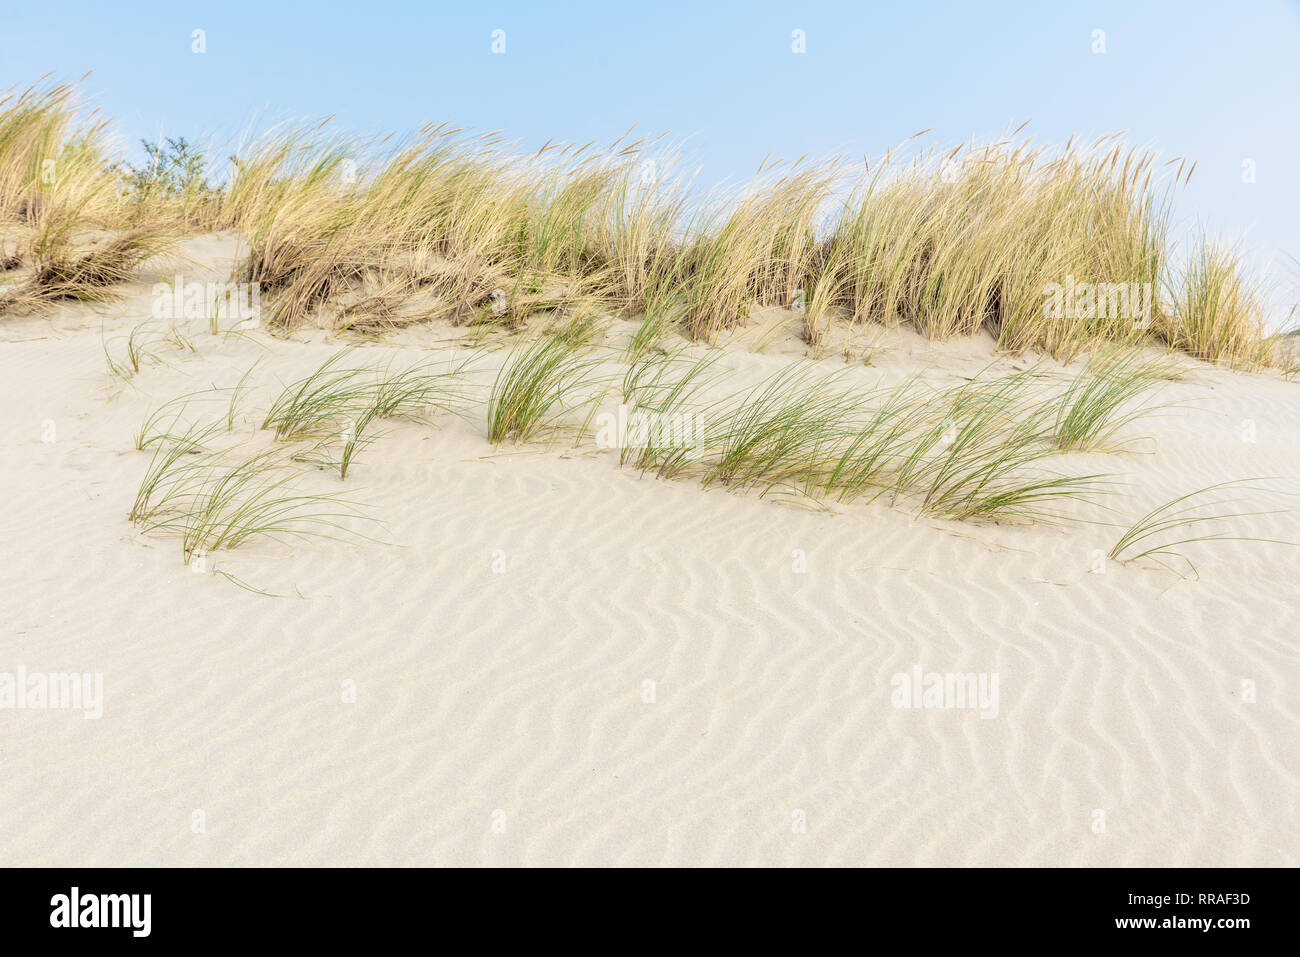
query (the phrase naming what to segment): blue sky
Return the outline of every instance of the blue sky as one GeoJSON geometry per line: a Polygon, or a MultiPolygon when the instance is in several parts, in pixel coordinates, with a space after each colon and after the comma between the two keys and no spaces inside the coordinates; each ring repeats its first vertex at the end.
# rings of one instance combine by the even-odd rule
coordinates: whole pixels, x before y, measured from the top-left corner
{"type": "Polygon", "coordinates": [[[237,2],[3,3],[0,86],[25,85],[48,72],[69,80],[93,69],[84,86],[87,101],[113,117],[124,144],[163,133],[228,142],[255,120],[327,116],[353,132],[413,131],[432,119],[484,131],[498,129],[534,148],[549,139],[610,142],[635,122],[640,131],[686,139],[688,158],[704,183],[745,178],[767,156],[877,155],[925,127],[937,147],[990,137],[1024,121],[1040,143],[1128,130],[1128,141],[1198,161],[1197,173],[1178,197],[1179,230],[1201,223],[1227,238],[1245,240],[1257,265],[1274,275],[1276,304],[1295,303],[1300,277],[1286,255],[1300,256],[1300,4],[1293,0],[1230,3],[1162,2],[715,3],[539,3],[335,2],[266,4],[237,2]],[[505,30],[505,54],[491,53],[493,30],[505,30]],[[206,53],[191,52],[194,29],[205,30],[206,53]],[[1105,30],[1105,53],[1093,53],[1093,30],[1105,30]],[[792,52],[793,30],[806,36],[806,53],[792,52]],[[1242,182],[1244,161],[1254,160],[1255,183],[1242,182]]]}

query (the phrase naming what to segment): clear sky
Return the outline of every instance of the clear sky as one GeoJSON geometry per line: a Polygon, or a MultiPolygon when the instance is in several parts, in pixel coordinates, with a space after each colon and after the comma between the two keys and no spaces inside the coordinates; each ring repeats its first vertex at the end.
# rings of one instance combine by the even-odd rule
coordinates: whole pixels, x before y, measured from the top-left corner
{"type": "Polygon", "coordinates": [[[26,85],[48,71],[65,80],[94,71],[83,85],[87,101],[115,118],[124,144],[161,134],[230,141],[254,120],[336,115],[341,128],[358,132],[413,131],[432,119],[483,131],[501,129],[528,148],[550,139],[610,142],[630,126],[687,140],[689,158],[706,184],[748,177],[766,156],[878,155],[924,127],[937,147],[992,137],[1026,120],[1039,142],[1063,144],[1073,133],[1092,137],[1127,129],[1129,142],[1198,161],[1197,173],[1178,199],[1179,229],[1202,223],[1227,238],[1244,238],[1261,268],[1272,272],[1276,305],[1295,303],[1300,271],[1287,257],[1300,255],[1300,8],[1296,0],[1221,2],[774,2],[700,3],[385,2],[381,0],[317,0],[313,3],[0,1],[0,86],[26,85]],[[206,53],[192,53],[195,29],[204,30],[206,53]],[[505,33],[505,53],[492,53],[494,30],[505,33]],[[795,30],[803,31],[806,53],[793,52],[795,30]],[[1254,182],[1243,182],[1243,163],[1253,160],[1254,182]],[[1104,31],[1105,53],[1094,52],[1096,30],[1104,31]]]}

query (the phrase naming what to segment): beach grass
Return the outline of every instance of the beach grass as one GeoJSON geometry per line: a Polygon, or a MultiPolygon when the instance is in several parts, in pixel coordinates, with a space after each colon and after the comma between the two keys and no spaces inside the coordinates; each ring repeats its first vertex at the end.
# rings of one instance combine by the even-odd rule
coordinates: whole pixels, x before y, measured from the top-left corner
{"type": "Polygon", "coordinates": [[[345,348],[330,356],[307,376],[287,386],[273,402],[263,418],[262,429],[274,430],[277,441],[315,440],[312,449],[293,453],[296,460],[337,469],[344,480],[358,451],[375,439],[370,427],[380,419],[407,419],[428,421],[439,412],[463,414],[467,399],[462,382],[468,360],[452,363],[444,370],[432,370],[418,364],[395,370],[391,361],[383,364],[344,365],[344,360],[355,356],[355,349],[345,348]]]}
{"type": "Polygon", "coordinates": [[[1181,577],[1185,577],[1179,567],[1199,578],[1197,568],[1185,552],[1186,546],[1215,541],[1239,541],[1280,544],[1300,547],[1300,543],[1235,533],[1224,528],[1234,520],[1277,514],[1281,509],[1235,511],[1242,499],[1238,493],[1268,491],[1266,487],[1257,484],[1268,479],[1243,479],[1217,483],[1185,493],[1155,507],[1125,528],[1108,553],[1110,559],[1128,564],[1147,557],[1181,577]]]}
{"type": "Polygon", "coordinates": [[[567,315],[566,335],[590,336],[598,315],[640,320],[627,355],[631,359],[676,334],[712,344],[762,306],[795,309],[814,357],[834,324],[909,325],[933,340],[987,333],[1008,353],[1036,350],[1064,360],[1106,344],[1167,346],[1236,368],[1272,367],[1283,361],[1268,328],[1259,289],[1238,252],[1207,237],[1180,263],[1171,256],[1172,202],[1195,165],[1127,146],[1116,135],[1056,148],[1033,145],[1016,130],[994,141],[941,151],[910,141],[874,160],[765,161],[750,181],[725,189],[700,189],[663,138],[631,139],[631,131],[609,144],[547,144],[534,153],[521,152],[498,131],[477,136],[441,123],[404,139],[349,136],[324,123],[282,126],[246,138],[234,151],[228,177],[209,180],[210,156],[177,140],[142,171],[109,161],[107,121],[79,109],[74,85],[43,82],[0,99],[0,219],[16,230],[18,244],[6,260],[24,264],[0,300],[0,311],[42,308],[62,299],[105,299],[187,230],[234,229],[248,244],[234,278],[260,284],[269,328],[288,331],[310,321],[369,328],[432,319],[520,328],[535,316],[567,315]],[[1137,316],[1100,292],[1089,308],[1056,315],[1047,306],[1048,289],[1077,281],[1099,289],[1150,290],[1137,316]]]}
{"type": "Polygon", "coordinates": [[[896,483],[901,492],[918,500],[919,512],[956,519],[1043,519],[1053,517],[1046,509],[1067,499],[1087,499],[1104,488],[1110,477],[1102,474],[1070,475],[1045,469],[1045,463],[1058,453],[1044,438],[1044,409],[1031,398],[1033,369],[993,379],[979,378],[931,398],[928,412],[917,416],[922,424],[899,468],[896,483]]]}
{"type": "Polygon", "coordinates": [[[1116,434],[1141,418],[1156,413],[1160,407],[1134,402],[1173,373],[1169,358],[1146,358],[1138,351],[1111,347],[1092,356],[1055,402],[1051,438],[1057,449],[1064,451],[1091,450],[1112,447],[1116,434]]]}
{"type": "Polygon", "coordinates": [[[554,429],[579,406],[592,403],[593,399],[587,388],[596,384],[595,371],[601,359],[573,349],[562,337],[542,337],[531,341],[526,340],[517,345],[501,368],[491,388],[487,406],[487,436],[489,441],[498,445],[507,441],[523,442],[554,429]]]}
{"type": "Polygon", "coordinates": [[[142,480],[129,519],[144,531],[170,533],[179,536],[185,565],[198,554],[234,548],[254,539],[356,538],[358,525],[370,520],[356,502],[336,494],[304,492],[294,487],[294,474],[285,468],[286,458],[280,449],[266,449],[241,458],[228,452],[200,452],[196,441],[180,441],[159,444],[142,480]]]}

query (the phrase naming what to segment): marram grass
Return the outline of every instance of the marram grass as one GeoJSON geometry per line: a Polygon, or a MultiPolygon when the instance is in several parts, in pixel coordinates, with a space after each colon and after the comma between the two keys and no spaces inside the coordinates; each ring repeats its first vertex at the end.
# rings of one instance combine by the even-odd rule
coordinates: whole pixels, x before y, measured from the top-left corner
{"type": "Polygon", "coordinates": [[[346,348],[328,357],[315,371],[286,387],[270,406],[262,422],[262,429],[274,430],[277,441],[315,440],[311,450],[294,452],[295,459],[338,470],[344,480],[358,452],[376,438],[370,428],[375,422],[386,419],[427,419],[440,412],[462,413],[465,405],[463,381],[466,362],[453,363],[444,370],[436,371],[417,365],[395,371],[391,362],[381,365],[346,366],[341,363],[354,351],[346,348]]]}
{"type": "MultiPolygon", "coordinates": [[[[442,123],[399,141],[350,137],[323,124],[285,127],[247,138],[230,161],[230,173],[190,147],[158,176],[110,161],[105,120],[80,115],[72,86],[46,83],[0,98],[0,222],[19,237],[2,258],[17,265],[0,298],[0,312],[44,307],[61,299],[103,299],[185,230],[235,229],[248,244],[236,278],[260,283],[267,325],[287,329],[312,320],[365,329],[429,319],[520,325],[574,308],[640,322],[628,354],[632,359],[676,333],[711,343],[762,305],[795,308],[814,355],[832,323],[908,324],[935,340],[988,331],[1006,351],[1040,350],[1064,359],[1108,342],[1168,344],[1200,358],[1248,369],[1282,362],[1276,338],[1268,334],[1257,286],[1236,255],[1207,238],[1174,264],[1169,241],[1173,196],[1195,166],[1126,147],[1115,137],[1050,149],[1011,137],[991,143],[860,164],[806,161],[764,164],[753,181],[727,191],[700,191],[660,140],[620,138],[611,144],[551,145],[529,155],[515,150],[498,132],[476,137],[442,123]],[[1152,290],[1141,317],[1092,309],[1053,316],[1045,306],[1045,290],[1072,281],[1152,290]]],[[[573,336],[591,333],[585,320],[567,324],[573,336]]]]}
{"type": "Polygon", "coordinates": [[[200,452],[197,440],[159,443],[143,478],[129,519],[144,531],[170,533],[180,538],[183,560],[187,565],[197,554],[235,548],[254,539],[358,538],[357,524],[370,520],[357,502],[336,494],[307,492],[296,487],[294,473],[286,467],[286,457],[280,449],[266,449],[241,458],[228,452],[200,452]]]}
{"type": "Polygon", "coordinates": [[[1152,509],[1134,522],[1121,533],[1108,554],[1111,560],[1129,563],[1146,557],[1178,575],[1183,575],[1173,563],[1177,562],[1194,576],[1199,577],[1197,569],[1185,552],[1186,546],[1215,541],[1245,541],[1300,546],[1297,542],[1250,536],[1230,531],[1227,523],[1233,520],[1275,514],[1280,510],[1261,510],[1233,511],[1241,500],[1235,493],[1247,491],[1266,491],[1256,483],[1266,479],[1243,479],[1213,484],[1181,495],[1152,509]],[[1213,498],[1218,495],[1230,493],[1235,497],[1213,498]]]}
{"type": "Polygon", "coordinates": [[[810,500],[870,501],[882,496],[922,514],[961,520],[1058,520],[1062,505],[1072,502],[1090,503],[1113,488],[1114,476],[1096,473],[1080,474],[1052,464],[1062,459],[1053,434],[1053,410],[1035,399],[1033,369],[1000,378],[982,377],[947,390],[926,389],[917,378],[865,392],[848,387],[839,375],[818,373],[815,366],[791,364],[753,387],[707,401],[705,391],[726,383],[709,356],[696,360],[675,356],[640,360],[626,374],[622,391],[628,404],[665,422],[694,421],[688,441],[652,441],[620,449],[620,461],[663,478],[696,478],[705,486],[790,492],[810,500]]]}
{"type": "Polygon", "coordinates": [[[543,337],[532,341],[524,340],[514,350],[502,366],[491,388],[487,408],[487,436],[490,443],[499,444],[512,440],[522,442],[559,427],[574,410],[593,401],[587,389],[596,383],[595,372],[600,358],[582,354],[561,337],[543,337]]]}
{"type": "MultiPolygon", "coordinates": [[[[1094,354],[1056,401],[1053,408],[1052,441],[1062,451],[1102,449],[1116,446],[1116,435],[1139,419],[1159,411],[1159,407],[1138,400],[1172,374],[1172,362],[1166,357],[1146,359],[1137,351],[1111,348],[1094,354]]],[[[1129,440],[1118,442],[1118,447],[1124,447],[1129,440]]]]}

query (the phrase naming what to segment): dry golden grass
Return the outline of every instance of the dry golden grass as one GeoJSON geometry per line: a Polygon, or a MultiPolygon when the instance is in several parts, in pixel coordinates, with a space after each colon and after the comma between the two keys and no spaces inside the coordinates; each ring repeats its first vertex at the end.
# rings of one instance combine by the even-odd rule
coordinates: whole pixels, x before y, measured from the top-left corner
{"type": "Polygon", "coordinates": [[[112,169],[104,143],[106,122],[92,116],[79,123],[73,98],[74,88],[67,85],[36,85],[21,93],[11,92],[0,99],[0,224],[13,230],[19,239],[14,251],[4,257],[9,268],[30,267],[0,298],[0,311],[34,308],[64,298],[102,300],[114,295],[113,287],[130,278],[140,264],[172,244],[154,210],[140,209],[124,192],[121,176],[112,169]]]}
{"type": "Polygon", "coordinates": [[[1226,362],[1234,368],[1250,369],[1281,364],[1280,336],[1270,335],[1262,318],[1262,295],[1260,286],[1245,276],[1239,252],[1203,236],[1181,272],[1169,285],[1174,317],[1168,328],[1168,339],[1173,346],[1201,359],[1226,362]]]}
{"type": "Polygon", "coordinates": [[[595,311],[642,320],[628,355],[634,359],[676,332],[708,342],[745,321],[753,307],[779,305],[802,312],[803,336],[817,355],[832,323],[910,324],[934,340],[989,331],[1004,351],[1040,350],[1063,359],[1106,343],[1164,343],[1209,360],[1246,368],[1278,363],[1276,344],[1266,335],[1258,292],[1237,257],[1207,242],[1180,271],[1169,264],[1171,197],[1190,170],[1125,147],[1114,136],[1053,151],[1014,138],[899,162],[890,156],[856,173],[836,161],[764,164],[752,182],[726,194],[698,194],[657,141],[628,139],[520,153],[497,132],[477,137],[440,125],[404,142],[366,140],[333,133],[327,124],[275,129],[238,148],[227,183],[208,184],[204,156],[190,173],[163,180],[108,163],[103,120],[78,118],[72,86],[44,84],[0,99],[0,225],[18,237],[0,256],[22,278],[0,297],[0,311],[67,297],[102,298],[179,232],[214,228],[240,231],[250,246],[235,278],[260,284],[269,325],[288,330],[311,320],[368,331],[434,318],[519,328],[535,315],[562,319],[595,311]],[[1068,281],[1152,289],[1145,321],[1104,311],[1051,315],[1045,290],[1068,281]]]}

